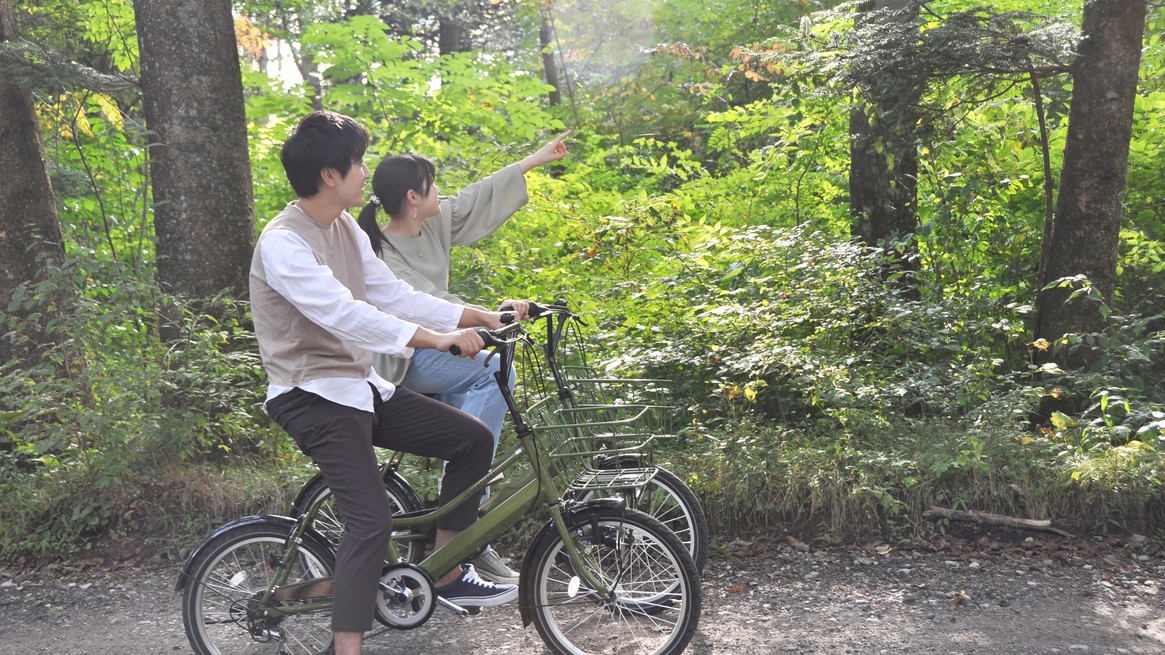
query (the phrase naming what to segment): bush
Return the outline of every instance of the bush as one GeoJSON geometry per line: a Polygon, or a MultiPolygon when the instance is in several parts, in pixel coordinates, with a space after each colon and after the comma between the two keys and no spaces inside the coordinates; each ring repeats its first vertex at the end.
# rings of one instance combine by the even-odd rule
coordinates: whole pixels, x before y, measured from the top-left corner
{"type": "Polygon", "coordinates": [[[912,300],[898,286],[885,284],[882,253],[801,228],[779,229],[755,226],[737,229],[720,228],[686,254],[677,255],[671,274],[641,275],[618,290],[629,299],[619,303],[612,292],[605,298],[601,342],[624,344],[613,366],[675,379],[681,390],[708,417],[726,417],[744,412],[784,424],[810,424],[820,421],[831,428],[858,430],[867,423],[874,429],[888,419],[958,416],[1017,385],[1009,367],[1024,368],[1017,354],[1024,352],[1022,309],[995,301],[964,298],[935,301],[912,300]],[[633,308],[654,318],[649,324],[631,314],[633,308]]]}
{"type": "MultiPolygon", "coordinates": [[[[124,529],[133,522],[126,512],[152,499],[144,490],[182,480],[181,469],[209,461],[264,462],[287,467],[295,455],[293,443],[259,411],[265,381],[254,341],[246,325],[246,305],[227,299],[181,303],[118,265],[78,260],[38,285],[12,295],[24,309],[39,307],[49,287],[71,284],[77,293],[71,306],[58,308],[49,323],[51,340],[39,365],[22,368],[16,361],[0,364],[0,418],[12,451],[0,464],[6,501],[0,539],[0,555],[49,552],[124,529]],[[181,322],[170,331],[177,337],[166,343],[160,338],[162,307],[180,307],[181,322]]],[[[28,332],[14,314],[0,314],[5,333],[18,338],[28,332]]]]}

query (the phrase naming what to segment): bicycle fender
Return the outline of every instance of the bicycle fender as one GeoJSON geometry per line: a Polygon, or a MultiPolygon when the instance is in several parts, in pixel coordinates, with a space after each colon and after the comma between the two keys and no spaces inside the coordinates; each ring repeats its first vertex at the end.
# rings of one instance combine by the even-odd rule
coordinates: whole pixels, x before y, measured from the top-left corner
{"type": "MultiPolygon", "coordinates": [[[[534,555],[541,543],[545,539],[551,539],[558,536],[557,529],[553,520],[549,520],[539,531],[530,544],[524,557],[519,579],[520,594],[519,609],[523,627],[527,627],[533,620],[533,602],[522,602],[522,599],[533,598],[534,590],[527,587],[533,584],[534,572],[534,555]]],[[[608,506],[616,509],[623,508],[625,504],[623,500],[618,498],[605,498],[572,504],[563,511],[563,520],[569,527],[578,515],[593,508],[608,506]]]]}
{"type": "MultiPolygon", "coordinates": [[[[184,588],[193,564],[203,553],[206,548],[219,537],[235,529],[258,524],[272,524],[290,531],[294,529],[297,523],[296,519],[280,515],[251,515],[231,521],[219,527],[190,553],[186,559],[179,574],[175,591],[180,591],[184,588]]],[[[303,539],[316,541],[316,545],[321,546],[335,556],[335,547],[315,529],[309,527],[304,532],[303,539]]]]}

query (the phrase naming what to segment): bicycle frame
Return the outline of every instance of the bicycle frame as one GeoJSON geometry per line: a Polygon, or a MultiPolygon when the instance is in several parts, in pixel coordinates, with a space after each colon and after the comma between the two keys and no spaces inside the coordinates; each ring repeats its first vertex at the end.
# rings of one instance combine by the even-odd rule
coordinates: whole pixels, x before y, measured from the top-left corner
{"type": "MultiPolygon", "coordinates": [[[[518,522],[540,504],[546,508],[582,581],[604,597],[614,591],[580,562],[579,547],[567,529],[563,511],[563,494],[555,480],[556,468],[552,459],[542,454],[532,429],[525,421],[509,389],[508,377],[513,361],[516,339],[499,343],[495,353],[503,358],[496,377],[514,423],[519,445],[476,482],[442,507],[393,516],[394,532],[432,524],[461,504],[482,491],[501,475],[525,461],[530,465],[510,484],[499,490],[482,506],[483,516],[421,562],[419,566],[434,580],[460,564],[518,522]]],[[[281,616],[324,610],[331,606],[331,596],[298,595],[296,589],[313,590],[326,578],[317,578],[305,583],[287,584],[288,567],[279,566],[258,604],[271,614],[281,616]]],[[[326,499],[321,496],[297,519],[281,561],[294,562],[299,544],[326,499]]],[[[403,561],[394,542],[390,541],[386,556],[388,562],[403,561]]],[[[621,484],[618,488],[626,488],[646,483],[639,474],[635,484],[621,484]]],[[[399,454],[384,466],[394,466],[399,460],[399,454]]],[[[519,331],[517,324],[508,331],[519,331]]],[[[555,371],[556,382],[562,382],[555,371]]]]}

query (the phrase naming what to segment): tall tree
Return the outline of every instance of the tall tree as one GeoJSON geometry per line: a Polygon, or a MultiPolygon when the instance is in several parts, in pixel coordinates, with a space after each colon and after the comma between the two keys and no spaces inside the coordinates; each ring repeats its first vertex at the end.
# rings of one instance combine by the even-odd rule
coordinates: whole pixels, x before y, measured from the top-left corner
{"type": "Polygon", "coordinates": [[[443,17],[439,19],[438,36],[437,40],[439,53],[443,55],[458,52],[465,52],[471,50],[471,44],[466,25],[458,21],[443,17]]]}
{"type": "MultiPolygon", "coordinates": [[[[1036,335],[1052,342],[1067,333],[1099,332],[1106,323],[1103,307],[1095,299],[1111,305],[1115,288],[1119,237],[1135,99],[1147,7],[1147,0],[1087,0],[1084,4],[1079,57],[1071,66],[1073,85],[1059,194],[1039,273],[1040,288],[1036,335]],[[1095,294],[1078,294],[1073,286],[1056,285],[1055,281],[1086,276],[1095,294]]],[[[1083,364],[1085,360],[1068,360],[1068,364],[1083,364]]]]}
{"type": "MultiPolygon", "coordinates": [[[[0,189],[0,289],[0,312],[9,312],[23,322],[23,334],[9,334],[6,329],[0,329],[0,362],[29,361],[37,355],[37,348],[42,345],[41,321],[35,320],[37,316],[48,316],[45,307],[28,307],[19,302],[10,305],[15,289],[25,283],[38,280],[47,268],[61,266],[65,258],[62,236],[44,153],[38,121],[31,94],[6,77],[0,78],[0,170],[6,171],[0,189]]],[[[11,0],[0,0],[0,43],[7,45],[17,40],[17,29],[11,0]]],[[[40,298],[41,302],[53,303],[53,298],[40,298]]]]}
{"type": "Polygon", "coordinates": [[[358,13],[374,13],[380,16],[394,34],[411,36],[422,42],[435,54],[447,54],[476,50],[513,53],[529,40],[530,21],[533,17],[530,0],[378,0],[376,10],[349,12],[349,16],[358,13]]]}
{"type": "Polygon", "coordinates": [[[245,291],[255,231],[252,189],[247,142],[247,129],[241,75],[230,0],[179,3],[168,0],[134,0],[141,63],[145,121],[154,138],[151,147],[151,179],[153,183],[158,282],[164,289],[190,297],[204,298],[226,291],[245,291]]]}
{"type": "Polygon", "coordinates": [[[553,88],[548,94],[548,101],[551,106],[557,106],[561,104],[561,92],[558,71],[555,58],[556,49],[553,36],[553,25],[549,11],[545,10],[541,12],[539,36],[544,75],[546,83],[553,88]]]}
{"type": "MultiPolygon", "coordinates": [[[[893,239],[911,235],[917,230],[917,184],[918,164],[916,128],[919,117],[918,103],[925,88],[925,76],[919,69],[888,67],[871,58],[858,89],[860,96],[850,114],[851,164],[849,179],[851,210],[854,216],[853,234],[871,246],[893,239]]],[[[901,52],[913,49],[920,40],[918,33],[918,4],[913,0],[879,0],[865,4],[858,19],[874,50],[893,50],[893,61],[904,61],[901,52]]],[[[914,271],[917,266],[913,248],[909,248],[895,268],[914,271]]]]}

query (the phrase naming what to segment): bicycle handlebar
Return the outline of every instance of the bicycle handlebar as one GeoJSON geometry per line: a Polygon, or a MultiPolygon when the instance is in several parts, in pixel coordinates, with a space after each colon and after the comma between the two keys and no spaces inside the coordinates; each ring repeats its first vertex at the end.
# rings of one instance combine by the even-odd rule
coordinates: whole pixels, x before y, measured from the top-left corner
{"type": "MultiPolygon", "coordinates": [[[[495,348],[504,344],[502,333],[512,331],[509,327],[515,324],[514,313],[506,312],[501,315],[500,321],[506,326],[496,331],[491,331],[484,328],[477,328],[476,332],[483,340],[486,348],[495,348]]],[[[568,308],[565,300],[556,300],[546,304],[529,301],[528,316],[533,319],[559,314],[568,314],[573,315],[568,308]]],[[[461,352],[460,348],[455,345],[450,347],[449,353],[454,356],[460,356],[461,352]]]]}
{"type": "MultiPolygon", "coordinates": [[[[519,325],[515,323],[511,323],[496,331],[492,331],[484,328],[476,328],[475,330],[478,335],[484,342],[486,348],[495,348],[505,344],[504,338],[503,334],[515,331],[519,325]]],[[[461,351],[458,346],[454,345],[449,348],[449,353],[454,356],[460,356],[461,351]]]]}
{"type": "Polygon", "coordinates": [[[560,299],[544,305],[530,300],[528,314],[530,318],[538,318],[546,314],[560,314],[565,313],[570,314],[566,301],[560,299]]]}

